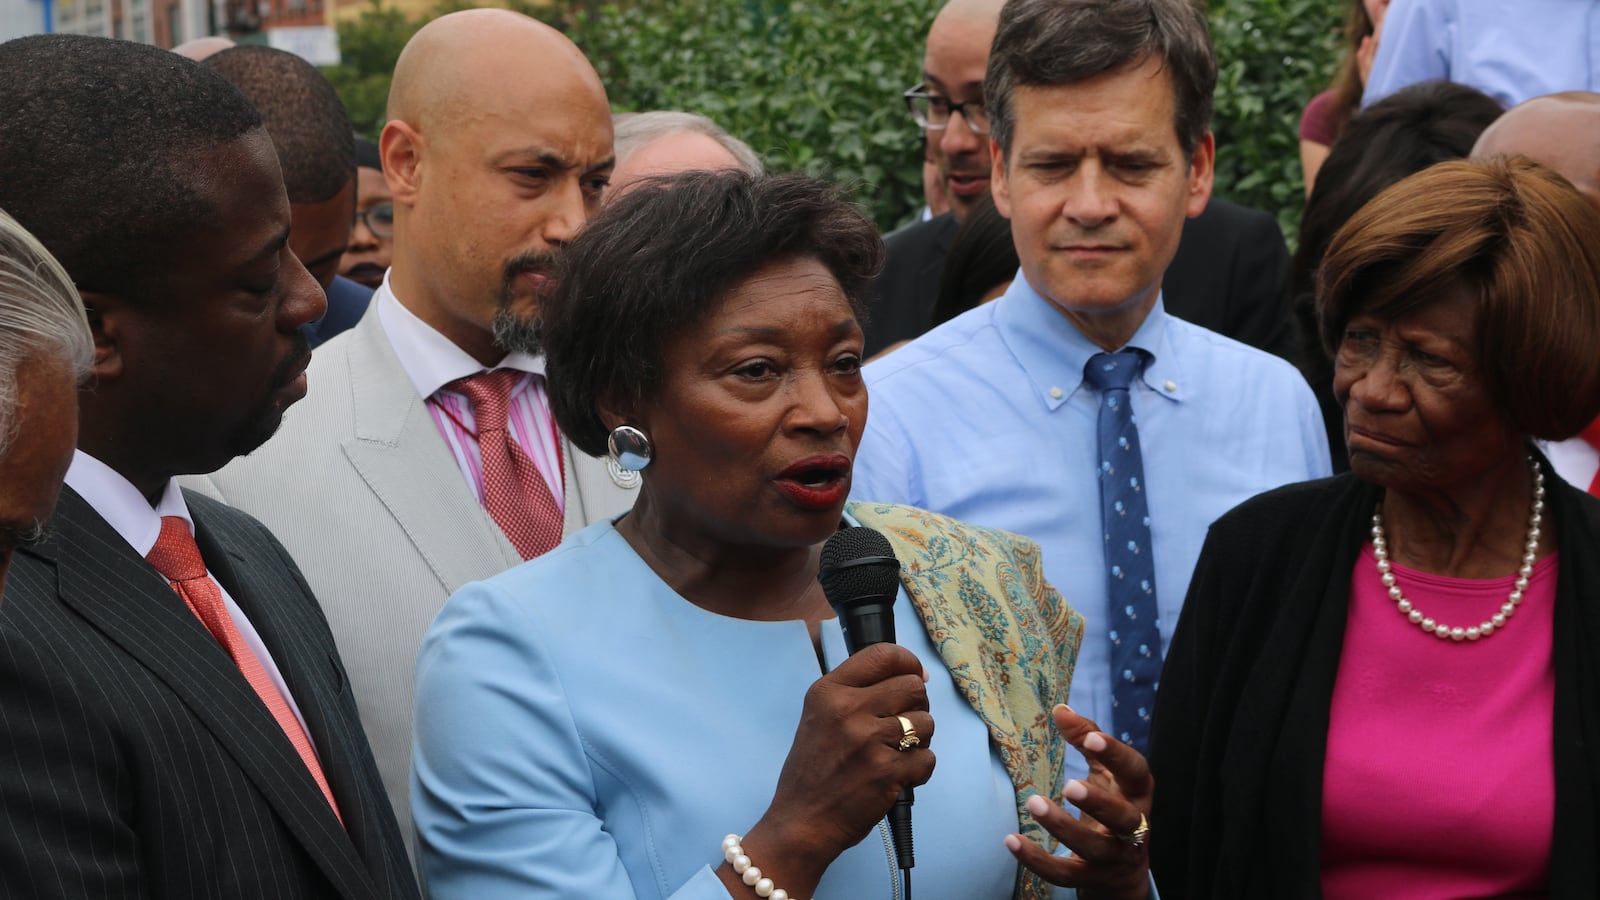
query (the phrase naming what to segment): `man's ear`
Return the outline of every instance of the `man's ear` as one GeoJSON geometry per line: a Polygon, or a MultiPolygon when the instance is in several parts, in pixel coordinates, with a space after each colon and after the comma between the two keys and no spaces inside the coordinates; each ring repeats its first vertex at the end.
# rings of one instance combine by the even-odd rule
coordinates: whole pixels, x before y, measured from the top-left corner
{"type": "Polygon", "coordinates": [[[1196,217],[1204,211],[1210,199],[1213,184],[1215,153],[1215,138],[1213,133],[1208,131],[1196,148],[1189,161],[1189,189],[1186,204],[1186,215],[1190,218],[1196,217]]]}
{"type": "Polygon", "coordinates": [[[420,184],[422,155],[425,148],[422,136],[415,127],[401,120],[391,120],[385,126],[380,136],[379,150],[383,173],[394,200],[409,205],[413,205],[420,184]]]}
{"type": "Polygon", "coordinates": [[[120,296],[85,290],[81,293],[93,339],[94,352],[90,375],[95,382],[114,380],[122,376],[124,365],[122,342],[128,333],[128,318],[130,307],[129,302],[120,296]]]}
{"type": "Polygon", "coordinates": [[[1006,179],[1006,163],[1004,153],[997,141],[990,137],[990,144],[992,164],[991,183],[991,196],[997,210],[1002,217],[1011,219],[1011,208],[1008,183],[1006,179]]]}

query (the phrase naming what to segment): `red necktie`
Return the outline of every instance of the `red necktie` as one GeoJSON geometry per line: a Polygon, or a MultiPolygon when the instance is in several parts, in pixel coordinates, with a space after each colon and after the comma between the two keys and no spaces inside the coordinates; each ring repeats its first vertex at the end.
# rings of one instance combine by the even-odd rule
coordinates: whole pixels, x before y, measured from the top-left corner
{"type": "Polygon", "coordinates": [[[146,558],[169,582],[174,590],[229,654],[291,742],[336,815],[342,817],[312,746],[299,721],[251,649],[244,641],[227,609],[221,590],[209,575],[188,525],[182,517],[163,516],[159,539],[146,558]]]}
{"type": "Polygon", "coordinates": [[[531,559],[552,549],[561,541],[564,518],[551,490],[537,466],[512,436],[508,428],[510,393],[526,373],[508,369],[500,369],[457,380],[446,386],[465,395],[471,402],[482,463],[484,506],[524,559],[531,559]]]}
{"type": "MultiPolygon", "coordinates": [[[[1596,450],[1600,450],[1600,419],[1597,419],[1584,429],[1580,437],[1596,450]]],[[[1600,498],[1600,471],[1597,471],[1588,488],[1589,493],[1600,498]]]]}

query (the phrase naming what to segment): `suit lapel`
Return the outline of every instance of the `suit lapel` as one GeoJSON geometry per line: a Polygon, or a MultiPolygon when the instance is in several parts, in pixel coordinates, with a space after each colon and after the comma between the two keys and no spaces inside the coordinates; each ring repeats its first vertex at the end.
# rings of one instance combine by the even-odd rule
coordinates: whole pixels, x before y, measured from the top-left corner
{"type": "Polygon", "coordinates": [[[448,593],[469,582],[495,574],[521,562],[522,558],[466,487],[454,459],[383,332],[375,303],[352,333],[348,359],[354,414],[354,437],[342,445],[347,458],[406,533],[448,593]]]}
{"type": "MultiPolygon", "coordinates": [[[[196,523],[197,541],[210,573],[227,591],[247,617],[271,655],[304,722],[329,785],[339,804],[343,825],[333,817],[309,773],[304,780],[312,792],[310,804],[294,803],[293,810],[309,814],[290,825],[335,883],[368,866],[362,860],[381,862],[383,856],[372,844],[381,837],[371,833],[368,811],[373,799],[363,789],[354,752],[364,742],[355,720],[339,707],[337,692],[344,677],[317,622],[303,614],[315,609],[315,601],[305,587],[291,576],[286,565],[265,567],[254,562],[212,519],[200,501],[190,496],[190,512],[196,523]],[[298,595],[303,599],[300,615],[286,599],[298,595]]],[[[298,772],[306,771],[297,753],[285,742],[298,772]]],[[[370,893],[370,885],[361,885],[360,894],[370,893]]],[[[296,791],[296,800],[304,799],[304,791],[296,791]]]]}
{"type": "MultiPolygon", "coordinates": [[[[229,656],[162,578],[76,492],[64,487],[58,504],[56,549],[61,600],[149,670],[183,701],[237,764],[345,897],[371,896],[371,887],[353,880],[364,868],[296,751],[229,656]]],[[[252,625],[272,624],[272,615],[252,615],[252,625]]]]}

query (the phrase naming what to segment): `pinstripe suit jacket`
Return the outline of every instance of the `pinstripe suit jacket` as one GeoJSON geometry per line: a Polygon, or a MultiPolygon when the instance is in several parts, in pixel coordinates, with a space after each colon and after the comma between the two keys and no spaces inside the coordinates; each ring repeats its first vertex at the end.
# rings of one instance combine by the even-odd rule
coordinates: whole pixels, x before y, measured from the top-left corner
{"type": "Polygon", "coordinates": [[[228,655],[157,573],[74,491],[64,488],[57,508],[55,537],[18,553],[11,568],[0,623],[0,896],[35,899],[212,898],[231,900],[415,898],[416,887],[357,717],[355,701],[323,616],[287,554],[258,521],[192,493],[187,499],[206,566],[244,611],[267,645],[301,711],[344,820],[342,829],[292,745],[228,655]]]}
{"type": "MultiPolygon", "coordinates": [[[[523,560],[473,495],[427,409],[393,351],[373,304],[357,326],[316,349],[308,375],[309,397],[287,410],[281,431],[256,452],[207,477],[185,478],[184,484],[258,517],[286,545],[322,604],[361,703],[361,717],[404,836],[411,843],[409,788],[415,657],[423,635],[448,597],[465,584],[493,576],[523,560]]],[[[630,509],[636,494],[613,485],[603,462],[581,453],[563,440],[567,534],[630,509]]]]}

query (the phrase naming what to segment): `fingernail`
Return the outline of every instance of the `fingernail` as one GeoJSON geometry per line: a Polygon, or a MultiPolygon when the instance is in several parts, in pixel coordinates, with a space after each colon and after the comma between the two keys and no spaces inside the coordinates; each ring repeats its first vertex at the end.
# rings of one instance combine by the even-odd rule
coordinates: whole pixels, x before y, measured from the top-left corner
{"type": "Polygon", "coordinates": [[[1036,818],[1043,816],[1049,811],[1049,803],[1045,798],[1038,794],[1034,794],[1026,801],[1025,806],[1028,812],[1036,818]]]}
{"type": "Polygon", "coordinates": [[[1004,843],[1008,850],[1013,853],[1020,852],[1022,845],[1020,836],[1012,834],[1004,837],[1004,843]]]}
{"type": "Polygon", "coordinates": [[[923,668],[921,675],[922,675],[922,680],[926,685],[930,680],[930,676],[926,668],[923,668]]]}
{"type": "Polygon", "coordinates": [[[1107,749],[1107,745],[1105,737],[1097,731],[1088,735],[1084,741],[1084,747],[1093,752],[1102,752],[1107,749]]]}
{"type": "Polygon", "coordinates": [[[1062,703],[1055,706],[1053,711],[1059,711],[1063,710],[1070,714],[1076,715],[1076,714],[1069,705],[1062,703]]]}
{"type": "Polygon", "coordinates": [[[1063,797],[1067,800],[1077,804],[1087,797],[1087,788],[1083,781],[1074,779],[1068,781],[1063,790],[1063,797]]]}

